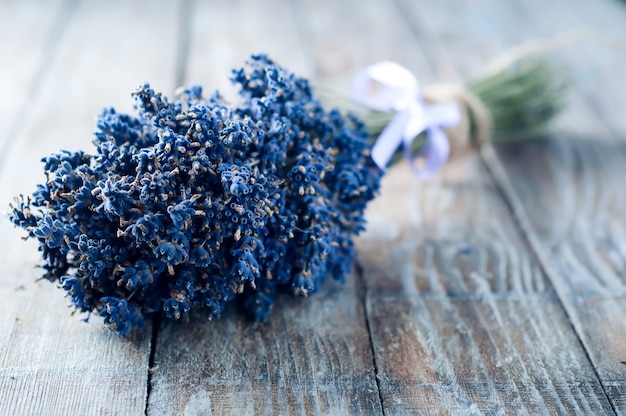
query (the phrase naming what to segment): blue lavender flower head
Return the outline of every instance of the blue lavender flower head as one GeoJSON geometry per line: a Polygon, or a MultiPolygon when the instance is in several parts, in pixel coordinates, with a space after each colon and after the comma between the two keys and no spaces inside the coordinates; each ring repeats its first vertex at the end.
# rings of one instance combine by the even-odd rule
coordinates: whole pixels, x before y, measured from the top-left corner
{"type": "Polygon", "coordinates": [[[14,224],[25,229],[29,236],[38,240],[43,259],[44,278],[59,282],[79,311],[99,313],[109,327],[124,335],[134,327],[143,327],[145,316],[157,313],[174,320],[188,317],[200,310],[209,318],[219,318],[226,304],[237,299],[254,319],[265,320],[279,291],[304,296],[314,293],[327,276],[343,281],[354,256],[352,237],[364,228],[363,212],[368,201],[376,195],[382,173],[370,159],[366,130],[361,122],[336,110],[326,111],[314,96],[307,81],[292,74],[263,55],[255,55],[242,68],[233,71],[232,81],[240,87],[241,102],[235,107],[227,105],[218,94],[203,99],[201,87],[191,87],[173,101],[144,84],[133,93],[138,115],[121,114],[106,108],[98,118],[94,153],[61,151],[43,159],[47,179],[31,196],[18,198],[10,216],[14,224]]]}

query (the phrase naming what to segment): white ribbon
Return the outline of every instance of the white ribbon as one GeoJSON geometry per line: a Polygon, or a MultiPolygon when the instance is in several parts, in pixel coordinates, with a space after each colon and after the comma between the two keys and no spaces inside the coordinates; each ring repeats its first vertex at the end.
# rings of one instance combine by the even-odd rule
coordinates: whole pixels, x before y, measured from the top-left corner
{"type": "Polygon", "coordinates": [[[461,114],[456,104],[452,103],[430,105],[423,102],[418,81],[409,70],[394,62],[385,61],[367,67],[356,74],[352,83],[352,97],[357,103],[372,109],[385,112],[395,112],[394,116],[381,133],[371,151],[372,159],[383,171],[398,147],[403,143],[406,156],[415,172],[423,177],[429,177],[445,164],[450,154],[450,144],[441,128],[454,126],[461,121],[461,114]],[[425,145],[419,154],[424,157],[425,166],[415,167],[410,149],[413,140],[425,130],[427,135],[425,145]]]}

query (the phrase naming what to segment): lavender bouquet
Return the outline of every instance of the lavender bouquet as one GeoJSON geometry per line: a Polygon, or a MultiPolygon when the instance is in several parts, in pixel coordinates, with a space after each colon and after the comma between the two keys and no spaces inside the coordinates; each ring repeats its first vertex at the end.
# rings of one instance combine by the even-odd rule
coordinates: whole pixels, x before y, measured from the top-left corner
{"type": "MultiPolygon", "coordinates": [[[[423,155],[431,173],[446,160],[441,153],[442,128],[459,124],[472,135],[482,125],[477,108],[448,118],[454,111],[447,102],[422,108],[422,117],[434,108],[443,119],[415,127],[415,102],[368,114],[368,127],[356,117],[336,110],[326,111],[313,95],[308,81],[292,74],[263,55],[255,55],[243,68],[234,70],[231,80],[239,86],[240,102],[231,107],[216,93],[205,99],[199,86],[184,90],[172,101],[146,84],[133,93],[137,115],[119,114],[112,108],[104,110],[97,121],[93,153],[61,151],[43,159],[46,179],[31,196],[20,196],[11,207],[10,219],[38,241],[43,260],[44,279],[60,283],[79,312],[98,312],[108,327],[123,335],[135,327],[144,327],[144,318],[154,314],[173,319],[188,319],[202,312],[208,319],[219,318],[228,302],[236,302],[255,320],[266,320],[279,291],[305,296],[316,292],[327,276],[343,281],[355,256],[353,239],[364,227],[364,211],[368,202],[375,197],[386,165],[402,159],[402,141],[409,160],[423,155]],[[391,145],[384,132],[396,129],[391,145]],[[380,147],[386,154],[381,162],[380,147]]],[[[527,70],[497,73],[471,86],[498,137],[513,137],[506,128],[526,134],[543,127],[556,108],[559,97],[542,63],[527,70]]],[[[459,95],[443,101],[463,103],[467,96],[459,95]]]]}
{"type": "Polygon", "coordinates": [[[143,327],[146,315],[159,314],[179,320],[201,310],[208,319],[219,318],[226,304],[237,299],[253,319],[265,320],[279,290],[305,296],[315,292],[327,276],[343,281],[354,257],[352,237],[364,228],[363,210],[377,192],[382,172],[370,159],[367,128],[358,120],[334,110],[327,112],[313,95],[307,80],[295,76],[263,55],[253,56],[244,68],[233,71],[232,81],[240,86],[241,103],[232,108],[217,94],[203,99],[201,87],[188,88],[174,101],[155,91],[146,83],[133,93],[138,115],[119,114],[112,108],[104,110],[98,119],[94,153],[61,151],[43,159],[47,180],[29,197],[20,197],[12,207],[11,220],[39,242],[45,279],[60,283],[80,312],[98,311],[108,327],[124,335],[133,327],[143,327]]]}

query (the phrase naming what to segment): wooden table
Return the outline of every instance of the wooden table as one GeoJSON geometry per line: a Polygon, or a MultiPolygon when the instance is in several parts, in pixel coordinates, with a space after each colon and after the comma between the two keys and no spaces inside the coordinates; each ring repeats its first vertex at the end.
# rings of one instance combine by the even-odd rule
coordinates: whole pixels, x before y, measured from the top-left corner
{"type": "Polygon", "coordinates": [[[252,323],[230,308],[219,322],[149,325],[145,332],[123,338],[104,328],[98,316],[85,323],[68,309],[69,301],[55,285],[37,281],[39,256],[34,243],[19,241],[22,234],[3,219],[0,226],[0,415],[86,415],[333,414],[626,414],[626,129],[626,2],[615,0],[513,0],[429,0],[107,1],[56,0],[44,1],[1,0],[0,5],[0,201],[4,208],[15,194],[32,191],[43,178],[40,157],[60,148],[90,148],[95,116],[104,105],[131,111],[130,92],[144,81],[169,94],[180,84],[198,83],[232,93],[227,80],[231,68],[239,66],[251,52],[268,52],[275,60],[322,85],[346,93],[353,72],[380,59],[393,59],[415,72],[423,83],[466,80],[480,75],[488,61],[513,44],[584,27],[600,31],[600,38],[550,53],[575,85],[567,108],[549,139],[485,148],[449,164],[435,180],[418,181],[403,164],[388,171],[381,195],[370,205],[368,231],[358,240],[359,258],[346,285],[329,283],[320,294],[306,300],[282,297],[267,323],[252,323]]]}

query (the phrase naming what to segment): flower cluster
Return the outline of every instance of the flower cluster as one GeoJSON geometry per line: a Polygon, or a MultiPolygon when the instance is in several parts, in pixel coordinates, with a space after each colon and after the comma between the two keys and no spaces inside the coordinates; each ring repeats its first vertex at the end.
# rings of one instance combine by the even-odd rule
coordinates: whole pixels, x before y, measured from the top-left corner
{"type": "Polygon", "coordinates": [[[368,135],[363,125],[354,117],[323,109],[306,80],[295,76],[262,55],[252,56],[244,68],[233,71],[232,81],[240,86],[240,105],[231,107],[217,94],[203,99],[201,87],[188,88],[172,101],[146,84],[133,93],[139,115],[120,114],[113,109],[105,109],[98,119],[94,153],[61,151],[43,159],[47,181],[39,185],[32,196],[18,198],[10,213],[13,222],[39,241],[46,279],[59,282],[80,312],[98,311],[108,326],[122,334],[134,327],[142,327],[146,315],[157,313],[177,320],[201,309],[209,319],[219,318],[227,302],[238,299],[254,319],[266,320],[277,292],[285,290],[304,297],[316,291],[327,275],[342,281],[354,256],[352,237],[364,227],[363,211],[377,191],[382,173],[369,158],[368,135]]]}

